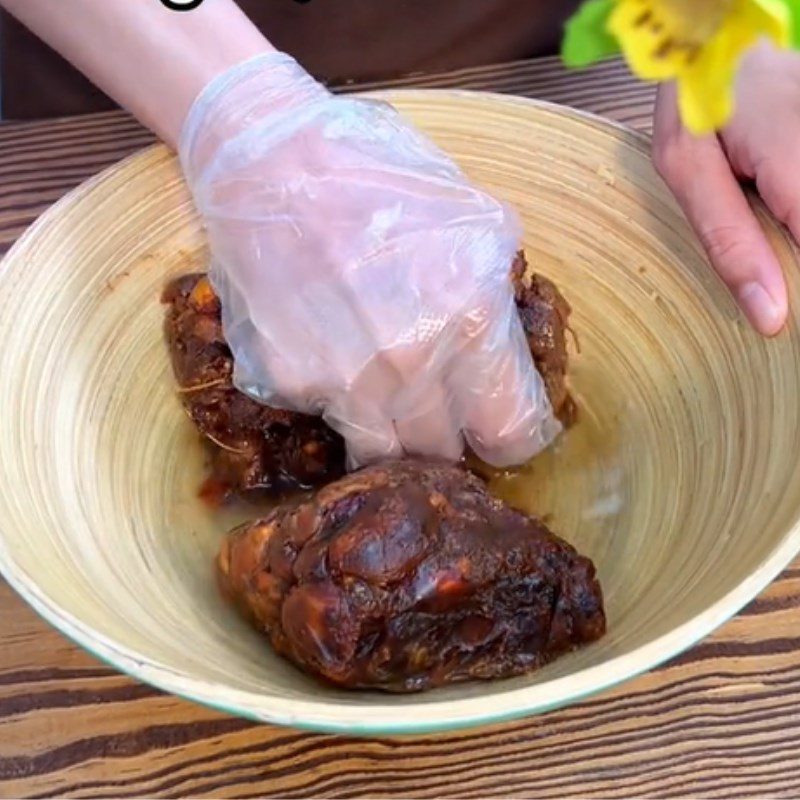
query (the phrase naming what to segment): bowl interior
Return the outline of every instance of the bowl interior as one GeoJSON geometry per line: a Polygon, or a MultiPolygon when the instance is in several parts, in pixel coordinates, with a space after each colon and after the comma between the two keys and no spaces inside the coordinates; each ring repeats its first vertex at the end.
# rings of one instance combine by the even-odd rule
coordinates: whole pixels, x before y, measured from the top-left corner
{"type": "MultiPolygon", "coordinates": [[[[651,168],[645,141],[592,117],[527,101],[450,92],[398,92],[390,99],[459,161],[473,179],[520,209],[530,263],[559,284],[574,308],[573,326],[581,352],[574,356],[572,381],[581,406],[580,424],[526,470],[493,478],[495,491],[532,512],[548,516],[552,527],[596,561],[608,604],[609,632],[603,640],[522,679],[447,688],[417,697],[347,693],[322,687],[279,659],[218,595],[211,564],[222,532],[255,509],[210,513],[196,497],[204,466],[198,439],[177,400],[162,337],[161,290],[168,277],[207,266],[205,241],[173,157],[163,147],[145,151],[82,187],[43,217],[8,256],[0,273],[0,455],[5,479],[0,490],[0,567],[10,581],[47,619],[116,666],[164,688],[259,719],[348,732],[422,731],[507,717],[564,703],[647,668],[692,643],[737,610],[785,565],[797,549],[800,512],[800,403],[800,339],[796,315],[785,333],[768,343],[750,331],[711,272],[680,213],[651,168]]],[[[800,308],[793,250],[777,227],[761,215],[789,274],[795,315],[800,308]]]]}

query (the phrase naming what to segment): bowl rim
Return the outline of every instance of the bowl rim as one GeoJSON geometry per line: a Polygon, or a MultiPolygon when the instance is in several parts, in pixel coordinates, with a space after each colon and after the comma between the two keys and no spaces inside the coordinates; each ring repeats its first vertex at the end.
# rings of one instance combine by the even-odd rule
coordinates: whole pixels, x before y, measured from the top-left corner
{"type": "MultiPolygon", "coordinates": [[[[564,676],[493,695],[488,703],[484,697],[436,700],[435,692],[414,707],[386,702],[390,695],[370,694],[379,700],[362,705],[333,700],[270,698],[268,710],[256,710],[259,692],[236,690],[182,673],[129,648],[118,645],[60,607],[41,590],[32,576],[17,566],[5,544],[0,523],[0,572],[12,588],[45,620],[83,649],[113,668],[158,689],[218,711],[252,720],[317,732],[366,736],[428,734],[508,721],[557,709],[586,699],[656,667],[687,650],[731,618],[770,584],[800,552],[800,517],[772,550],[745,580],[706,609],[670,631],[622,655],[564,676]]],[[[522,105],[612,129],[646,152],[650,137],[595,114],[538,100],[483,91],[440,89],[403,89],[368,93],[375,97],[392,101],[437,95],[445,99],[469,98],[495,104],[522,105]]],[[[94,176],[49,207],[20,237],[2,261],[18,255],[59,212],[79,201],[82,195],[116,173],[130,168],[140,159],[166,147],[158,144],[138,151],[94,176]]],[[[795,255],[799,248],[790,240],[795,255]]]]}

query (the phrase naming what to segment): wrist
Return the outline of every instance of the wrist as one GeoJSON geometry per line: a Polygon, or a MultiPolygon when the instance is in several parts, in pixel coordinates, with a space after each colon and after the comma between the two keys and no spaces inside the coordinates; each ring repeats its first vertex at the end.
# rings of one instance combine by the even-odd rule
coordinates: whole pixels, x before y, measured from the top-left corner
{"type": "Polygon", "coordinates": [[[270,122],[307,106],[324,101],[331,96],[329,91],[312,77],[289,55],[273,50],[255,55],[236,64],[214,76],[199,92],[186,116],[180,136],[178,150],[184,170],[191,184],[192,175],[201,170],[221,145],[254,125],[270,126],[270,122]]]}
{"type": "Polygon", "coordinates": [[[155,0],[131,2],[100,0],[0,0],[4,7],[68,59],[100,88],[172,146],[176,147],[182,125],[194,100],[207,84],[239,62],[274,49],[233,0],[207,0],[189,13],[174,12],[155,0]]]}
{"type": "MultiPolygon", "coordinates": [[[[252,23],[238,11],[202,16],[202,7],[188,14],[171,14],[178,17],[177,23],[170,26],[169,35],[173,38],[172,47],[180,57],[176,59],[174,74],[163,81],[159,91],[152,93],[149,99],[151,106],[138,115],[175,150],[178,146],[181,132],[192,106],[205,89],[236,66],[259,56],[277,52],[252,23]]],[[[209,10],[214,11],[213,2],[209,10]]]]}

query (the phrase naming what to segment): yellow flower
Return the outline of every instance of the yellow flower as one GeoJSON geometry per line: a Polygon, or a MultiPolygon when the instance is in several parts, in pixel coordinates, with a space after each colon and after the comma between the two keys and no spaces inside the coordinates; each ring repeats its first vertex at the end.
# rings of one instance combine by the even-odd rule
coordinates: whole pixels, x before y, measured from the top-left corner
{"type": "Polygon", "coordinates": [[[790,39],[790,15],[783,0],[616,0],[607,23],[608,30],[619,42],[631,69],[639,76],[647,80],[661,81],[675,79],[678,83],[680,112],[685,125],[695,134],[710,133],[724,126],[733,114],[735,76],[743,52],[764,35],[783,47],[788,46],[790,39]]]}

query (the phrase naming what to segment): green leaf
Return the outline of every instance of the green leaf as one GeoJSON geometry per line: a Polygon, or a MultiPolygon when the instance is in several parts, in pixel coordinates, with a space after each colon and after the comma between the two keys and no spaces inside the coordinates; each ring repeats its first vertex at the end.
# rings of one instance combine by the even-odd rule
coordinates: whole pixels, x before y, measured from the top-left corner
{"type": "Polygon", "coordinates": [[[791,44],[794,49],[800,50],[800,5],[793,2],[787,2],[792,24],[791,29],[792,39],[791,44]]]}
{"type": "Polygon", "coordinates": [[[607,20],[617,0],[587,0],[566,23],[561,53],[563,62],[569,67],[583,67],[618,53],[622,50],[617,41],[607,30],[607,20]]]}

